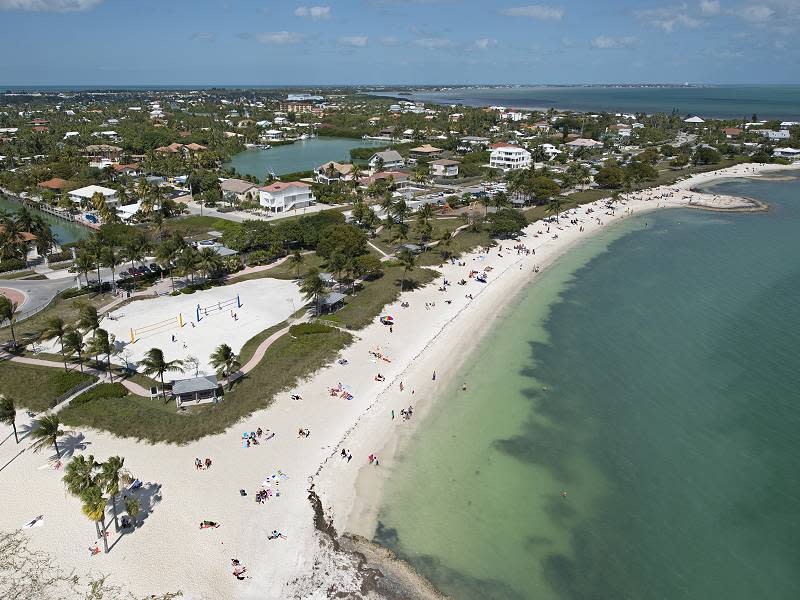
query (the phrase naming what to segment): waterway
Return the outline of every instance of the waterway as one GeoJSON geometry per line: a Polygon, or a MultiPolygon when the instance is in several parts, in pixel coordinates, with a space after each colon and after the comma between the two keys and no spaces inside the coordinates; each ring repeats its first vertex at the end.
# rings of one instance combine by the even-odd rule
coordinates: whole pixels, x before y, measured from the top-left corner
{"type": "Polygon", "coordinates": [[[278,175],[311,170],[329,161],[350,162],[350,150],[354,148],[387,146],[386,142],[370,140],[328,137],[318,137],[299,141],[292,144],[276,146],[267,150],[255,149],[246,150],[232,157],[225,167],[233,167],[240,173],[254,176],[263,181],[270,171],[278,175]]]}
{"type": "MultiPolygon", "coordinates": [[[[31,210],[42,216],[45,221],[49,224],[55,237],[57,242],[61,244],[78,241],[87,237],[91,234],[90,230],[84,226],[58,218],[47,213],[31,208],[31,210]]],[[[0,210],[11,212],[16,212],[22,207],[21,203],[7,198],[0,194],[0,210]]]]}
{"type": "Polygon", "coordinates": [[[482,341],[453,381],[469,383],[467,393],[455,386],[434,405],[388,482],[375,539],[396,551],[446,593],[459,600],[670,599],[722,598],[736,600],[800,598],[800,487],[796,457],[800,448],[800,407],[796,387],[800,364],[800,180],[729,181],[712,186],[716,192],[752,196],[770,204],[769,213],[725,214],[687,210],[665,210],[626,220],[587,242],[558,261],[506,309],[498,326],[482,341]]]}

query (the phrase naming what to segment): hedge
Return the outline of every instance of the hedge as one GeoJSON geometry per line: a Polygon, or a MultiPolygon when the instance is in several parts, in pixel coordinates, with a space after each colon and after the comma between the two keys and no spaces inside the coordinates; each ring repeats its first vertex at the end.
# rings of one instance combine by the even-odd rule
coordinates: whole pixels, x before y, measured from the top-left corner
{"type": "Polygon", "coordinates": [[[122,383],[102,383],[79,395],[71,401],[70,406],[78,406],[95,400],[114,399],[122,398],[128,395],[128,391],[122,383]]]}
{"type": "Polygon", "coordinates": [[[328,333],[334,331],[334,328],[328,326],[317,322],[310,322],[290,326],[290,335],[295,337],[305,335],[328,333]]]}

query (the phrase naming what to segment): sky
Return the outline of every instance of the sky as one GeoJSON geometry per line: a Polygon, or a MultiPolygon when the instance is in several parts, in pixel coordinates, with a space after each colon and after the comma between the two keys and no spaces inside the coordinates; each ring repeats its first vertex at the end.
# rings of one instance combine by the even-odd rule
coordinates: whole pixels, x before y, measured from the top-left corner
{"type": "Polygon", "coordinates": [[[0,85],[237,85],[436,84],[683,83],[800,83],[800,0],[555,0],[531,4],[521,0],[253,0],[0,0],[0,85]]]}

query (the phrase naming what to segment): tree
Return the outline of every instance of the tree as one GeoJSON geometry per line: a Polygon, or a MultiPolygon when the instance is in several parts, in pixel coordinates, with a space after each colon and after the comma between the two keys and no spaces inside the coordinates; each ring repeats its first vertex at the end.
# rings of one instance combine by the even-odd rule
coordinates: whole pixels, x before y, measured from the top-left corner
{"type": "Polygon", "coordinates": [[[405,247],[398,255],[397,259],[404,268],[401,283],[401,293],[404,289],[407,273],[413,270],[416,263],[416,258],[413,252],[405,247]]]}
{"type": "Polygon", "coordinates": [[[691,161],[696,165],[706,165],[719,163],[721,160],[721,156],[719,152],[712,148],[702,147],[697,147],[691,161]]]}
{"type": "Polygon", "coordinates": [[[61,348],[61,352],[64,363],[65,372],[68,371],[64,343],[64,336],[68,330],[64,321],[61,317],[55,316],[49,319],[46,323],[45,328],[41,334],[40,338],[43,340],[48,340],[56,338],[60,342],[61,348]]]}
{"type": "Polygon", "coordinates": [[[685,153],[681,153],[677,155],[670,163],[671,166],[677,168],[682,168],[688,165],[690,161],[689,155],[685,153]]]}
{"type": "Polygon", "coordinates": [[[321,233],[319,240],[316,245],[317,252],[322,258],[329,259],[334,252],[339,252],[349,259],[365,253],[367,245],[367,238],[365,233],[353,225],[343,224],[328,225],[321,233]]]}
{"type": "Polygon", "coordinates": [[[124,501],[125,509],[131,519],[134,530],[137,524],[137,518],[140,511],[140,503],[136,498],[132,496],[127,496],[124,501]]]}
{"type": "Polygon", "coordinates": [[[117,516],[116,501],[117,497],[120,492],[120,484],[128,480],[128,476],[124,469],[124,458],[117,456],[112,456],[100,466],[100,472],[98,476],[98,482],[104,491],[109,494],[111,502],[115,525],[115,530],[119,532],[118,514],[117,516]]]}
{"type": "Polygon", "coordinates": [[[162,396],[166,402],[166,394],[164,380],[164,374],[167,372],[183,372],[183,364],[181,360],[166,361],[162,350],[157,348],[153,348],[148,351],[143,359],[139,363],[146,375],[159,377],[162,385],[162,396]]]}
{"type": "Polygon", "coordinates": [[[501,237],[514,235],[520,232],[528,223],[524,215],[518,211],[510,208],[503,208],[489,216],[489,232],[492,236],[501,237]]]}
{"type": "Polygon", "coordinates": [[[176,260],[176,264],[179,274],[185,277],[187,276],[191,276],[191,281],[193,284],[195,271],[197,273],[199,262],[197,252],[193,247],[186,247],[181,251],[176,260]]]}
{"type": "Polygon", "coordinates": [[[107,357],[108,370],[112,384],[113,382],[113,372],[111,367],[110,356],[113,351],[113,339],[106,330],[99,328],[95,330],[95,331],[87,346],[87,351],[91,352],[96,358],[101,354],[105,354],[107,357]]]}
{"type": "Polygon", "coordinates": [[[83,250],[79,252],[78,251],[75,262],[75,267],[78,274],[78,285],[80,288],[80,275],[83,274],[86,282],[87,287],[89,287],[88,273],[94,268],[94,261],[91,255],[83,250]]]}
{"type": "Polygon", "coordinates": [[[105,247],[101,256],[101,264],[105,267],[111,268],[112,273],[112,287],[116,290],[116,268],[121,262],[121,255],[118,249],[111,245],[105,247]]]}
{"type": "Polygon", "coordinates": [[[232,389],[232,382],[231,374],[241,365],[236,354],[232,350],[230,346],[226,344],[222,344],[215,349],[209,358],[211,366],[216,370],[219,378],[227,377],[228,381],[228,390],[232,389]]]}
{"type": "Polygon", "coordinates": [[[60,423],[56,415],[48,415],[43,417],[39,420],[37,428],[32,431],[31,435],[35,441],[32,446],[35,452],[39,452],[46,447],[52,444],[56,451],[57,458],[60,458],[60,451],[57,444],[58,438],[64,435],[65,431],[60,428],[60,423]]]}
{"type": "Polygon", "coordinates": [[[552,179],[548,177],[539,175],[533,178],[527,187],[529,192],[536,198],[544,200],[548,200],[560,193],[560,189],[557,183],[552,179]]]}
{"type": "MultiPolygon", "coordinates": [[[[127,239],[124,245],[124,253],[127,259],[131,261],[134,266],[136,266],[137,262],[141,264],[146,257],[146,253],[149,249],[149,243],[142,232],[127,239]]],[[[134,273],[134,282],[136,276],[134,273]]]]}
{"type": "Polygon", "coordinates": [[[83,364],[83,351],[85,344],[83,340],[83,336],[79,330],[70,327],[66,332],[63,338],[63,343],[66,350],[69,354],[77,356],[81,372],[84,373],[83,364]]]}
{"type": "Polygon", "coordinates": [[[296,278],[299,279],[300,277],[300,271],[301,267],[305,261],[305,257],[299,251],[295,251],[289,258],[290,264],[296,268],[296,278]]]}
{"type": "Polygon", "coordinates": [[[180,246],[178,242],[175,238],[171,238],[161,243],[156,250],[156,260],[161,266],[168,269],[173,291],[175,291],[173,272],[174,264],[178,255],[180,250],[180,246]]]}
{"type": "Polygon", "coordinates": [[[4,295],[0,295],[0,322],[8,321],[10,326],[10,330],[12,337],[13,348],[16,349],[17,343],[14,327],[17,304],[13,302],[4,295]]]}
{"type": "Polygon", "coordinates": [[[99,537],[103,538],[105,553],[108,553],[108,543],[106,535],[105,514],[107,499],[103,496],[102,491],[98,486],[94,485],[87,489],[82,496],[83,505],[82,512],[95,523],[97,531],[99,537]],[[101,534],[99,525],[103,525],[101,534]]]}
{"type": "Polygon", "coordinates": [[[16,404],[13,398],[4,394],[0,394],[0,422],[12,426],[16,443],[19,443],[18,435],[15,422],[16,416],[16,404]]]}
{"type": "Polygon", "coordinates": [[[213,275],[221,272],[223,268],[223,264],[222,257],[210,248],[202,248],[196,255],[196,264],[197,270],[204,274],[206,279],[210,279],[213,275]]]}
{"type": "Polygon", "coordinates": [[[99,465],[94,459],[93,455],[78,455],[71,460],[66,466],[63,480],[69,492],[74,496],[81,497],[88,489],[96,484],[95,479],[95,470],[99,465]]]}
{"type": "Polygon", "coordinates": [[[311,268],[303,278],[300,291],[306,301],[313,301],[317,312],[319,311],[319,302],[322,296],[327,290],[327,286],[320,276],[319,270],[315,268],[311,268]]]}
{"type": "Polygon", "coordinates": [[[372,254],[365,254],[354,258],[353,263],[356,276],[364,278],[373,278],[382,272],[382,264],[379,258],[372,254]]]}
{"type": "Polygon", "coordinates": [[[595,176],[595,180],[602,188],[617,188],[621,187],[624,181],[624,172],[622,168],[616,165],[607,165],[602,167],[595,176]]]}

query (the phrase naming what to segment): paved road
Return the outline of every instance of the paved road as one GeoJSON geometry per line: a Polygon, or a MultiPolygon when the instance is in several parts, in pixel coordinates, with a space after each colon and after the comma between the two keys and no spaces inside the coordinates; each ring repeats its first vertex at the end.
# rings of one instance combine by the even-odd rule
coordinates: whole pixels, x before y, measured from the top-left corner
{"type": "Polygon", "coordinates": [[[20,280],[16,279],[8,280],[0,280],[0,287],[12,289],[19,291],[25,295],[25,299],[18,308],[18,319],[23,319],[41,310],[54,298],[56,294],[75,285],[74,276],[67,279],[47,280],[20,280]]]}

